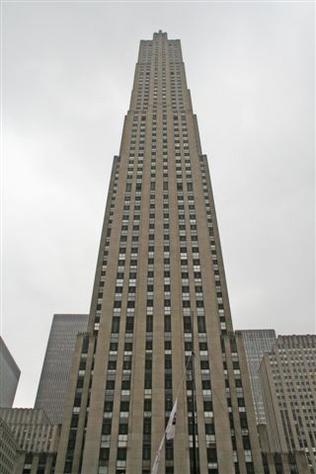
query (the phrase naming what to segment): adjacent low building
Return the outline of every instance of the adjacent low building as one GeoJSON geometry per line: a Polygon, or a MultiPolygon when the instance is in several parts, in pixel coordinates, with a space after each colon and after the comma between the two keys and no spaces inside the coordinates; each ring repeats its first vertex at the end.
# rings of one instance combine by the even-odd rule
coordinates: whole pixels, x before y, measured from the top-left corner
{"type": "Polygon", "coordinates": [[[14,472],[14,468],[18,460],[19,452],[18,444],[17,443],[9,426],[0,418],[0,474],[11,474],[14,472]]]}
{"type": "Polygon", "coordinates": [[[260,440],[260,446],[262,453],[262,459],[265,474],[309,474],[310,471],[305,454],[303,450],[279,451],[273,451],[270,445],[266,424],[260,424],[257,426],[260,440]]]}
{"type": "Polygon", "coordinates": [[[311,472],[316,473],[316,335],[294,335],[292,336],[279,336],[271,352],[264,355],[260,368],[260,378],[264,402],[267,425],[267,434],[270,450],[282,452],[288,451],[292,452],[304,450],[311,472]]]}
{"type": "MultiPolygon", "coordinates": [[[[60,433],[60,426],[52,424],[43,410],[26,409],[20,408],[8,409],[0,408],[0,418],[7,431],[7,433],[3,439],[7,439],[9,437],[14,440],[16,453],[13,470],[9,470],[7,474],[53,474],[60,433]],[[11,431],[11,438],[9,435],[11,431]],[[10,432],[6,429],[9,428],[10,432]]],[[[11,449],[13,452],[13,441],[11,449]]]]}
{"type": "Polygon", "coordinates": [[[263,452],[262,455],[264,471],[267,474],[304,474],[309,472],[306,458],[303,452],[294,452],[263,452]]]}

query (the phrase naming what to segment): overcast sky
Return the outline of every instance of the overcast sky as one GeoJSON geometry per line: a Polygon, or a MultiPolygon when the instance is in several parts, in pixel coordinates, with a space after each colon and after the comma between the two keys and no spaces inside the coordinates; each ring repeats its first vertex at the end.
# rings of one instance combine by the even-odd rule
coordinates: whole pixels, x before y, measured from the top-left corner
{"type": "Polygon", "coordinates": [[[109,178],[113,155],[118,153],[124,115],[128,107],[139,40],[152,38],[153,32],[162,29],[173,39],[181,38],[188,81],[199,123],[203,150],[209,158],[235,328],[275,328],[279,334],[315,332],[314,93],[314,8],[312,3],[261,2],[201,3],[32,3],[3,3],[3,106],[4,157],[2,295],[1,331],[22,372],[15,405],[33,406],[53,313],[88,313],[109,178]]]}

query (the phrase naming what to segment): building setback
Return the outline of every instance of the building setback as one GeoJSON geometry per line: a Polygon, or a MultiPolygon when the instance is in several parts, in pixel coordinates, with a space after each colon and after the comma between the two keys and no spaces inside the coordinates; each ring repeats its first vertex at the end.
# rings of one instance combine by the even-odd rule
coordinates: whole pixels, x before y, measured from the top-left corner
{"type": "Polygon", "coordinates": [[[20,376],[20,370],[8,349],[4,341],[0,335],[0,407],[12,407],[18,383],[20,376]]]}
{"type": "Polygon", "coordinates": [[[77,335],[80,332],[87,331],[88,315],[80,314],[55,314],[53,318],[44,361],[36,398],[34,407],[37,409],[44,409],[44,410],[53,424],[57,424],[62,422],[63,410],[68,385],[70,368],[77,335]]]}
{"type": "Polygon", "coordinates": [[[258,329],[254,330],[241,330],[235,332],[242,336],[250,377],[252,391],[256,415],[257,424],[265,423],[264,402],[263,404],[262,393],[260,383],[259,372],[260,364],[264,353],[271,351],[272,347],[276,340],[276,335],[274,330],[270,329],[258,329]]]}
{"type": "Polygon", "coordinates": [[[262,389],[267,423],[267,433],[270,450],[287,451],[304,450],[312,473],[316,473],[316,335],[294,335],[292,336],[279,336],[271,352],[264,355],[260,368],[260,377],[262,389]]]}

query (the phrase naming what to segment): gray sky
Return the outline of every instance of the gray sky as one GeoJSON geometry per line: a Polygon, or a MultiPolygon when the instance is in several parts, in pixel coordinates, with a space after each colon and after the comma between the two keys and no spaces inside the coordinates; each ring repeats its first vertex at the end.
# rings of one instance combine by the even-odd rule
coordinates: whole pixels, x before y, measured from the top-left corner
{"type": "Polygon", "coordinates": [[[9,2],[3,5],[3,106],[4,155],[2,298],[1,329],[5,340],[22,371],[16,402],[16,406],[32,406],[36,391],[53,313],[86,313],[89,307],[106,196],[113,155],[118,153],[123,119],[128,107],[139,40],[152,38],[153,32],[163,28],[172,39],[181,38],[188,82],[199,122],[203,150],[209,158],[235,328],[275,328],[278,333],[306,333],[315,331],[314,124],[314,8],[312,3],[238,3],[53,3],[9,2]]]}

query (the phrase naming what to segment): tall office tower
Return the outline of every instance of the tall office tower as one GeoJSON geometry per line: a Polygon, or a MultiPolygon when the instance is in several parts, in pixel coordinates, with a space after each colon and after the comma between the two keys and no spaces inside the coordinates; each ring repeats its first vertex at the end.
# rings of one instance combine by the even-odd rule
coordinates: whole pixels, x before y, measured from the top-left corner
{"type": "Polygon", "coordinates": [[[162,447],[158,473],[187,474],[197,472],[202,474],[263,473],[249,378],[240,376],[243,371],[247,372],[247,362],[240,360],[237,343],[233,331],[207,159],[201,149],[196,117],[193,113],[190,94],[187,85],[179,40],[168,40],[167,34],[160,31],[150,41],[141,41],[129,110],[125,118],[119,156],[114,159],[100,247],[87,334],[78,337],[75,352],[55,473],[124,474],[149,473],[174,404],[177,399],[176,434],[162,447]]]}
{"type": "Polygon", "coordinates": [[[0,337],[0,407],[12,407],[18,383],[20,376],[20,370],[11,354],[8,349],[1,336],[0,337]]]}
{"type": "Polygon", "coordinates": [[[276,335],[274,330],[270,329],[262,329],[258,330],[244,330],[236,331],[236,333],[240,334],[243,340],[250,377],[252,391],[256,415],[257,424],[265,423],[264,403],[263,402],[259,376],[259,370],[261,361],[264,353],[271,351],[272,347],[276,340],[276,335]]]}
{"type": "Polygon", "coordinates": [[[76,339],[78,332],[86,332],[88,324],[88,315],[80,314],[55,314],[53,318],[44,361],[36,398],[34,408],[44,410],[53,424],[58,424],[62,422],[63,410],[68,384],[72,358],[75,346],[76,339]]]}
{"type": "Polygon", "coordinates": [[[312,473],[316,473],[316,335],[295,335],[291,336],[279,336],[271,352],[264,355],[260,368],[260,376],[266,415],[268,440],[272,450],[285,451],[304,450],[312,473]]]}

